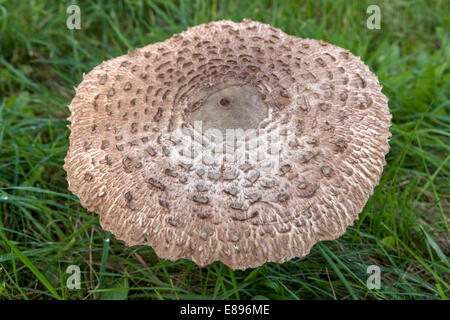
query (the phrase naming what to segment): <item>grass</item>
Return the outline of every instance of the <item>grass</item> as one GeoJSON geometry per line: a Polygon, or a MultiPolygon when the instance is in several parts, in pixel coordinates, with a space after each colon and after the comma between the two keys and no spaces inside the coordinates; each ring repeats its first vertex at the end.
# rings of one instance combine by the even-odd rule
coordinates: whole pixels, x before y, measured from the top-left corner
{"type": "Polygon", "coordinates": [[[450,168],[450,117],[449,113],[450,71],[449,5],[447,1],[304,1],[205,1],[80,1],[82,30],[67,30],[66,23],[68,3],[55,1],[24,1],[0,0],[0,299],[7,299],[363,299],[448,299],[450,294],[449,276],[450,230],[449,226],[450,168]],[[257,269],[234,272],[219,262],[202,269],[190,261],[182,260],[174,263],[159,259],[150,247],[125,247],[99,226],[98,217],[81,207],[77,198],[68,191],[62,164],[68,147],[67,107],[83,74],[102,61],[125,53],[130,49],[165,39],[189,26],[223,18],[240,21],[245,17],[272,24],[290,34],[325,40],[348,49],[363,59],[378,76],[388,97],[393,119],[391,147],[382,179],[355,225],[339,240],[317,243],[307,257],[280,264],[268,263],[257,269]],[[375,3],[381,8],[381,30],[366,29],[366,7],[375,3]],[[68,290],[66,285],[68,265],[81,266],[81,290],[68,290]],[[367,268],[370,264],[381,267],[381,289],[367,289],[367,268]]]}

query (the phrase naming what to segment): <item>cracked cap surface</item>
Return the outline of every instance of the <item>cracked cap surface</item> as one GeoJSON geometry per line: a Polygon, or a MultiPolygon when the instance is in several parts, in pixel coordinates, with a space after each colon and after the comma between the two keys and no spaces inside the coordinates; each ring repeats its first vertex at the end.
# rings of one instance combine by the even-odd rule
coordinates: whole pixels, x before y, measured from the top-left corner
{"type": "MultiPolygon", "coordinates": [[[[233,269],[257,267],[268,261],[279,262],[307,255],[316,241],[337,239],[355,221],[378,183],[389,147],[391,114],[377,78],[361,60],[346,50],[320,40],[304,39],[288,35],[272,26],[245,19],[242,23],[219,21],[193,27],[163,42],[155,43],[102,63],[84,76],[70,105],[70,147],[64,163],[70,190],[79,197],[82,206],[100,215],[101,226],[129,245],[151,245],[159,257],[175,261],[181,258],[190,259],[202,267],[218,259],[233,269]],[[260,137],[268,138],[277,148],[243,161],[209,162],[200,156],[211,146],[225,143],[197,137],[208,128],[216,128],[223,133],[229,128],[256,131],[260,137]],[[180,157],[180,140],[188,136],[195,151],[180,157]],[[202,121],[203,129],[195,128],[195,121],[202,121]]],[[[247,156],[256,153],[254,144],[245,146],[247,156]]]]}

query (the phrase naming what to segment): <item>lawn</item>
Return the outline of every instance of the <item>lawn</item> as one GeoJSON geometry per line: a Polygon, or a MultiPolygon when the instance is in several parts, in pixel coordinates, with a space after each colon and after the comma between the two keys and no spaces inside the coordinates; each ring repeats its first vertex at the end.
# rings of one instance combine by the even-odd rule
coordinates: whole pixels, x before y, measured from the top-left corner
{"type": "Polygon", "coordinates": [[[0,0],[0,299],[360,299],[448,299],[450,295],[449,275],[450,235],[449,221],[450,175],[450,36],[450,6],[448,1],[264,1],[248,0],[144,1],[77,1],[81,11],[81,30],[66,28],[68,2],[0,0]],[[245,17],[271,24],[290,34],[306,38],[322,39],[349,50],[362,59],[379,78],[393,117],[391,147],[381,181],[356,222],[340,239],[316,244],[309,255],[282,264],[268,263],[259,268],[233,271],[218,261],[202,269],[186,259],[173,262],[158,259],[151,247],[127,247],[100,227],[97,215],[87,212],[67,189],[66,174],[62,167],[68,147],[68,106],[83,75],[103,61],[126,53],[128,50],[166,39],[188,27],[213,20],[226,19],[240,21],[245,17]],[[370,15],[366,11],[370,4],[377,4],[381,11],[381,29],[368,29],[366,23],[370,15]],[[72,264],[80,267],[82,283],[79,289],[70,289],[65,285],[70,275],[66,271],[72,264]],[[381,269],[380,288],[367,288],[368,268],[373,264],[381,269]]]}

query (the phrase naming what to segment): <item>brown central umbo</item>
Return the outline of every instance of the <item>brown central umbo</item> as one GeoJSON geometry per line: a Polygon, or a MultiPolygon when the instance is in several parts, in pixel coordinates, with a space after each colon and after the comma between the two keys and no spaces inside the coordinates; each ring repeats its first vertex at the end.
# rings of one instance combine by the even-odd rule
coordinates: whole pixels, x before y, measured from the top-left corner
{"type": "Polygon", "coordinates": [[[190,113],[187,118],[188,122],[193,126],[195,121],[201,121],[203,132],[211,128],[217,129],[221,131],[225,134],[227,129],[240,129],[245,130],[258,128],[259,123],[268,116],[268,109],[261,98],[261,94],[255,87],[246,85],[240,86],[236,85],[232,85],[214,91],[204,98],[200,106],[190,113]]]}

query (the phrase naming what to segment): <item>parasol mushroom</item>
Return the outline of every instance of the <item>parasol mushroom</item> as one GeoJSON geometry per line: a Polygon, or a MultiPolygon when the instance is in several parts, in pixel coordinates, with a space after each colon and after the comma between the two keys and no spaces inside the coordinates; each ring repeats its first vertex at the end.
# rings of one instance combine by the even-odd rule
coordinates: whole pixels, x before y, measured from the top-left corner
{"type": "Polygon", "coordinates": [[[80,198],[81,205],[100,215],[101,226],[129,245],[151,245],[159,257],[174,261],[182,258],[191,259],[201,267],[219,260],[234,269],[257,267],[269,261],[281,263],[295,257],[304,257],[317,241],[337,239],[358,216],[379,181],[389,147],[391,114],[377,78],[360,59],[344,49],[320,40],[304,39],[288,35],[272,26],[245,19],[242,23],[219,21],[195,26],[162,42],[155,43],[102,63],[84,76],[70,105],[70,146],[64,165],[70,190],[80,198]]]}

